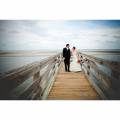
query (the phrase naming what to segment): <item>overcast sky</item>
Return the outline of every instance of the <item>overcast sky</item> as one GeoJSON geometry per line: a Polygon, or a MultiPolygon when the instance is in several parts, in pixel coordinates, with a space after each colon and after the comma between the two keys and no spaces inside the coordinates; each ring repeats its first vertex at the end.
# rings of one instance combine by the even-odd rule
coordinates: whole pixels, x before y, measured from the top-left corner
{"type": "Polygon", "coordinates": [[[105,20],[99,21],[83,21],[79,20],[67,21],[34,21],[36,20],[30,21],[26,20],[22,21],[22,20],[17,21],[13,20],[14,21],[7,20],[9,21],[4,21],[0,20],[0,50],[42,50],[47,49],[51,50],[62,49],[65,45],[65,44],[69,43],[71,48],[75,46],[79,49],[120,49],[120,21],[103,21],[105,20]]]}

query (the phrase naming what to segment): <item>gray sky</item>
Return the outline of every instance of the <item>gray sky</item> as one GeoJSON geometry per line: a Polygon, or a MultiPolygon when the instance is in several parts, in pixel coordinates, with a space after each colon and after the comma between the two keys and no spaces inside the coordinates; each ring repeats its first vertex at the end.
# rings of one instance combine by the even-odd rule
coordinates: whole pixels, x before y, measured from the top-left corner
{"type": "Polygon", "coordinates": [[[5,21],[0,20],[0,50],[45,50],[43,49],[56,50],[61,49],[66,45],[64,44],[69,43],[71,47],[75,46],[79,49],[120,49],[120,21],[113,21],[108,20],[104,21],[105,20],[95,21],[83,21],[79,20],[69,21],[47,21],[42,21],[28,20],[24,21],[20,20],[14,21],[16,20],[10,21],[11,20],[5,21]]]}

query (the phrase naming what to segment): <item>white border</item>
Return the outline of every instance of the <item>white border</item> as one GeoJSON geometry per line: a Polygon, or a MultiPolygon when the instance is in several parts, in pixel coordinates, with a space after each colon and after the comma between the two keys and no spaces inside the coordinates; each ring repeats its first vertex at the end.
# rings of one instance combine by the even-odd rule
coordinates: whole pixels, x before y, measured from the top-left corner
{"type": "MultiPolygon", "coordinates": [[[[120,19],[120,7],[119,0],[58,0],[25,0],[0,0],[0,19],[18,19],[18,20],[22,19],[26,19],[51,20],[65,20],[94,19],[120,19]]],[[[120,102],[118,101],[0,101],[0,119],[3,120],[57,120],[109,120],[116,120],[120,118],[119,112],[120,110],[120,102]]]]}
{"type": "Polygon", "coordinates": [[[119,0],[0,0],[0,18],[3,19],[35,19],[46,20],[44,19],[50,20],[50,19],[61,20],[72,19],[70,20],[77,19],[118,19],[120,18],[119,11],[120,7],[119,6],[119,0]]]}
{"type": "Polygon", "coordinates": [[[3,120],[41,120],[39,119],[48,120],[117,120],[120,118],[119,113],[119,111],[120,105],[118,101],[110,102],[112,101],[10,101],[12,102],[4,101],[5,102],[0,102],[0,119],[3,120]]]}

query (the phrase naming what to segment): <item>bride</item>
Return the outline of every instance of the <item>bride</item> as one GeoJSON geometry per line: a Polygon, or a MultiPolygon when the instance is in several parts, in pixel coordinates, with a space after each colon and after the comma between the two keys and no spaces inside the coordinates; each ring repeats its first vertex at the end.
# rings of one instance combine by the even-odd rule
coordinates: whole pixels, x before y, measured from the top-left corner
{"type": "Polygon", "coordinates": [[[81,70],[80,61],[78,53],[76,49],[76,47],[73,47],[71,51],[72,57],[71,58],[70,69],[71,73],[72,71],[75,72],[80,72],[81,70]]]}

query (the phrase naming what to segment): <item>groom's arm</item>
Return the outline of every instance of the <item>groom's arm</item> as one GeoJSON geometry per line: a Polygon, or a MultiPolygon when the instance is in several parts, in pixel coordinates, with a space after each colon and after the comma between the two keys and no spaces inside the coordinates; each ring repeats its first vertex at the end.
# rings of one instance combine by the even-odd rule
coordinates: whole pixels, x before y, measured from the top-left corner
{"type": "Polygon", "coordinates": [[[64,50],[66,49],[63,48],[62,56],[65,57],[65,51],[64,50]]]}
{"type": "Polygon", "coordinates": [[[72,56],[72,52],[70,50],[70,58],[72,56]]]}

